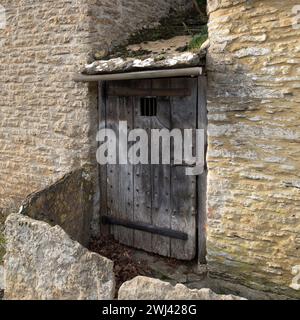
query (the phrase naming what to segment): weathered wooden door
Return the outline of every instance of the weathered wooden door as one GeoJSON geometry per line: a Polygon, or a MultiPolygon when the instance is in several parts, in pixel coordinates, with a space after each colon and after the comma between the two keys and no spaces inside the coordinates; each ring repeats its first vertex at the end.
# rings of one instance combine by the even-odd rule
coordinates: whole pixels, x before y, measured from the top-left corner
{"type": "MultiPolygon", "coordinates": [[[[102,204],[101,213],[103,217],[103,222],[110,225],[110,231],[116,240],[124,244],[150,252],[183,260],[192,260],[196,254],[197,191],[196,176],[187,176],[184,165],[172,165],[172,158],[169,165],[139,164],[135,165],[129,164],[107,165],[101,167],[101,181],[102,204]]],[[[146,129],[150,134],[150,129],[197,129],[197,78],[175,78],[173,79],[161,79],[107,82],[105,89],[105,98],[101,106],[103,119],[107,128],[114,129],[117,133],[119,121],[127,121],[129,130],[136,128],[146,129]]],[[[149,149],[149,160],[151,153],[149,149]]]]}

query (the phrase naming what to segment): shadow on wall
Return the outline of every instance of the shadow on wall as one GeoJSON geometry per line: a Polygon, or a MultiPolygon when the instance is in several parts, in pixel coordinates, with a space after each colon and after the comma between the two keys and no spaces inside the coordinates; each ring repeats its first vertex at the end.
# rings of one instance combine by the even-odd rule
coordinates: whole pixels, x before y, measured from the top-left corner
{"type": "Polygon", "coordinates": [[[81,168],[67,174],[61,179],[52,185],[36,193],[30,194],[21,206],[20,213],[34,219],[46,222],[53,226],[58,225],[63,228],[66,233],[73,239],[85,246],[89,243],[91,232],[90,227],[93,209],[93,185],[90,172],[87,168],[81,168]]]}

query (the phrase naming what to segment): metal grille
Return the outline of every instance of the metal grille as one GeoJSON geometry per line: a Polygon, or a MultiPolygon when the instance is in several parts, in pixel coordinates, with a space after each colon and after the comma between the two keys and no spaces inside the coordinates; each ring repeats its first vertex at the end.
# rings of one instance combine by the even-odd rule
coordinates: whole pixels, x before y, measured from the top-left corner
{"type": "Polygon", "coordinates": [[[141,108],[141,116],[149,117],[156,116],[157,114],[157,97],[143,97],[140,102],[141,108]]]}

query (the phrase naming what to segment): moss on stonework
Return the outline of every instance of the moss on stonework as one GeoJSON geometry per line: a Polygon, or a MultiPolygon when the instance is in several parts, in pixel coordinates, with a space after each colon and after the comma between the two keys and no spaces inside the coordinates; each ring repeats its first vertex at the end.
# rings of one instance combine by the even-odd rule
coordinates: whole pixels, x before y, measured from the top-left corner
{"type": "Polygon", "coordinates": [[[97,59],[97,56],[95,55],[96,60],[107,60],[120,57],[125,58],[136,58],[151,54],[151,51],[145,50],[140,50],[132,51],[127,49],[127,47],[123,46],[119,46],[114,49],[114,52],[101,59],[97,59]]]}
{"type": "Polygon", "coordinates": [[[190,43],[189,42],[188,50],[193,51],[197,51],[208,38],[208,34],[207,27],[205,28],[203,28],[202,32],[194,36],[190,43]]]}
{"type": "Polygon", "coordinates": [[[207,4],[207,0],[197,0],[197,2],[199,6],[203,6],[207,4]]]}
{"type": "Polygon", "coordinates": [[[160,54],[160,55],[154,58],[154,59],[156,62],[161,61],[167,58],[165,56],[164,54],[160,54]]]}

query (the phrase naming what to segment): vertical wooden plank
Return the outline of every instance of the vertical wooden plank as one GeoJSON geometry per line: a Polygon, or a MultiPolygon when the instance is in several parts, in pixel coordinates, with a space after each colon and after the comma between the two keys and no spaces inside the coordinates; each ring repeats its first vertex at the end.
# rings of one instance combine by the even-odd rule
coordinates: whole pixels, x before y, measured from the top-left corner
{"type": "MultiPolygon", "coordinates": [[[[134,193],[133,184],[133,166],[129,163],[125,164],[119,164],[119,199],[115,199],[115,201],[119,201],[119,218],[126,220],[133,221],[134,218],[133,213],[133,191],[134,193]]],[[[119,107],[119,121],[127,121],[127,128],[128,132],[133,129],[133,97],[119,97],[120,104],[119,107]]],[[[133,240],[134,230],[120,226],[118,226],[118,231],[119,241],[124,244],[129,246],[133,246],[133,240]]],[[[118,87],[123,86],[129,87],[127,86],[131,84],[128,82],[118,83],[118,87]]],[[[123,143],[120,139],[122,138],[119,136],[119,141],[123,143]]]]}
{"type": "MultiPolygon", "coordinates": [[[[107,215],[107,192],[106,188],[107,184],[107,166],[105,165],[99,165],[99,173],[100,195],[100,220],[103,216],[107,215]]],[[[99,107],[98,105],[99,115],[99,130],[105,128],[106,124],[106,100],[105,91],[106,83],[104,82],[99,82],[98,85],[98,99],[99,107]]],[[[100,223],[100,234],[103,235],[108,235],[109,233],[109,226],[100,223]]]]}
{"type": "MultiPolygon", "coordinates": [[[[152,218],[151,216],[152,206],[151,171],[151,164],[139,164],[133,166],[134,176],[134,221],[147,223],[152,225],[152,218]]],[[[151,126],[151,117],[142,117],[140,110],[140,98],[135,96],[133,100],[134,104],[134,127],[137,128],[146,129],[149,137],[151,126]]],[[[152,250],[152,235],[146,232],[135,230],[134,233],[134,247],[141,249],[151,252],[152,250]]],[[[132,83],[133,87],[138,88],[149,88],[151,85],[151,80],[144,80],[140,81],[133,81],[132,83]]]]}
{"type": "MultiPolygon", "coordinates": [[[[170,165],[158,164],[152,164],[152,221],[153,225],[162,228],[171,229],[171,214],[170,203],[171,199],[170,180],[170,165]]],[[[167,97],[163,98],[158,98],[157,112],[157,116],[152,118],[152,129],[170,129],[170,122],[171,112],[170,99],[167,97]]],[[[170,238],[158,235],[152,235],[152,252],[165,256],[170,256],[170,238]]],[[[152,87],[155,89],[166,89],[170,88],[170,79],[152,80],[152,87]]]]}
{"type": "MultiPolygon", "coordinates": [[[[107,164],[107,209],[109,216],[116,217],[114,218],[119,218],[119,202],[120,204],[119,197],[119,165],[113,164],[107,164]]],[[[118,132],[119,110],[119,97],[108,97],[106,107],[106,122],[107,128],[114,130],[116,134],[118,132]]],[[[118,226],[111,226],[111,232],[116,240],[120,239],[119,238],[119,231],[118,226]]],[[[107,82],[107,88],[116,84],[112,82],[107,82]]]]}
{"type": "MultiPolygon", "coordinates": [[[[207,212],[206,206],[207,188],[207,169],[205,166],[203,174],[202,174],[197,177],[198,193],[198,261],[201,263],[206,263],[206,234],[207,212]]],[[[205,154],[206,156],[207,134],[207,101],[206,97],[207,83],[207,78],[201,75],[198,79],[198,123],[197,125],[199,129],[205,129],[205,154]]]]}
{"type": "MultiPolygon", "coordinates": [[[[181,166],[172,166],[171,173],[171,189],[172,199],[171,203],[172,213],[171,225],[172,229],[188,233],[188,240],[184,241],[175,239],[171,239],[171,256],[183,260],[192,260],[196,254],[196,219],[197,215],[196,200],[196,176],[186,176],[185,167],[181,166]]],[[[172,79],[172,88],[184,87],[188,86],[192,88],[192,95],[184,98],[179,98],[175,97],[171,99],[172,114],[171,115],[172,128],[189,129],[196,129],[197,117],[196,111],[197,99],[197,79],[182,79],[172,79]]]]}

